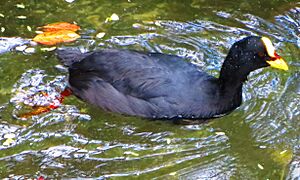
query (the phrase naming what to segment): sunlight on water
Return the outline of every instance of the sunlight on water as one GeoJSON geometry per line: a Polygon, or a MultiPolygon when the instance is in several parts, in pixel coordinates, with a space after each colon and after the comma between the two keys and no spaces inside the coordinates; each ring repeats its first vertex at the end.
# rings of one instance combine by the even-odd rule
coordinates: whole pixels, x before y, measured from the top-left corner
{"type": "MultiPolygon", "coordinates": [[[[32,68],[29,64],[27,69],[23,69],[20,78],[10,90],[9,99],[1,100],[0,111],[1,115],[0,150],[1,178],[29,178],[43,176],[50,178],[92,178],[129,177],[166,179],[164,178],[195,179],[242,179],[246,177],[251,179],[272,179],[286,176],[290,179],[300,178],[299,144],[300,94],[299,68],[300,26],[300,9],[296,7],[275,16],[273,22],[249,13],[233,13],[229,10],[213,11],[216,21],[199,17],[184,21],[169,20],[170,18],[147,21],[137,21],[125,27],[131,30],[127,33],[113,34],[103,39],[83,39],[73,44],[85,50],[91,50],[99,48],[121,48],[174,54],[185,58],[211,74],[217,76],[228,50],[235,41],[250,35],[262,35],[270,37],[279,53],[290,63],[290,71],[286,73],[268,69],[258,70],[252,73],[244,87],[244,104],[230,115],[206,124],[185,126],[174,125],[170,122],[147,120],[108,113],[90,106],[74,97],[68,97],[62,104],[57,98],[67,85],[67,73],[53,63],[58,63],[53,55],[41,54],[41,59],[51,60],[52,64],[45,66],[41,63],[38,68],[32,68]],[[29,111],[33,106],[47,106],[53,104],[59,107],[48,112],[26,118],[18,118],[19,114],[29,111]]],[[[83,29],[83,34],[88,35],[98,27],[88,27],[83,29]]],[[[0,49],[0,53],[13,49],[9,44],[4,50],[0,49]]],[[[89,21],[99,17],[90,16],[89,21]]],[[[198,2],[192,2],[196,8],[198,2]]],[[[120,27],[120,32],[126,32],[120,27]]]]}

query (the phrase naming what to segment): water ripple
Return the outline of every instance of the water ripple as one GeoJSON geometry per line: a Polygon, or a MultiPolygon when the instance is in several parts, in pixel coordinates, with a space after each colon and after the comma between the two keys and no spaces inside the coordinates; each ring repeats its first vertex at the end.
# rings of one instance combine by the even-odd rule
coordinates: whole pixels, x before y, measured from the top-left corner
{"type": "MultiPolygon", "coordinates": [[[[235,144],[232,139],[240,135],[244,129],[240,129],[235,133],[237,124],[243,124],[250,132],[244,136],[254,141],[248,147],[258,146],[271,149],[287,150],[291,151],[293,157],[290,164],[288,178],[293,179],[299,177],[299,153],[300,85],[298,67],[298,62],[300,42],[299,38],[300,26],[299,8],[294,8],[289,11],[274,18],[273,23],[251,14],[234,14],[224,11],[215,12],[218,17],[225,19],[224,23],[220,23],[196,19],[185,22],[162,20],[142,23],[133,27],[144,32],[136,35],[113,36],[105,40],[92,40],[85,43],[94,47],[98,44],[102,47],[117,47],[175,54],[185,58],[212,74],[217,76],[228,50],[235,41],[249,35],[267,35],[274,40],[276,48],[282,50],[282,56],[286,55],[291,63],[291,74],[283,74],[267,69],[259,70],[250,74],[249,80],[244,87],[244,104],[230,117],[236,121],[226,130],[230,133],[219,132],[210,125],[203,125],[185,126],[172,128],[170,124],[160,124],[165,122],[151,122],[141,119],[116,116],[104,112],[94,113],[92,107],[80,104],[78,100],[69,101],[58,108],[48,113],[32,117],[25,122],[20,120],[12,123],[0,122],[0,140],[5,141],[4,135],[12,133],[16,135],[15,141],[9,146],[0,145],[2,153],[0,159],[7,169],[6,174],[12,174],[17,171],[18,166],[24,167],[24,176],[15,175],[11,177],[24,179],[32,177],[26,167],[37,168],[40,174],[45,175],[49,178],[73,177],[80,178],[92,178],[97,177],[101,179],[119,177],[134,177],[138,175],[142,178],[150,174],[161,174],[157,179],[173,178],[186,179],[229,179],[239,173],[255,179],[258,172],[257,165],[242,164],[238,161],[251,161],[247,155],[233,152],[235,144]],[[226,24],[226,20],[235,22],[235,27],[226,24]],[[83,122],[92,119],[88,124],[83,122]]],[[[53,102],[61,90],[65,88],[66,84],[65,74],[56,76],[49,76],[44,70],[34,69],[26,71],[15,85],[9,104],[1,105],[0,112],[7,111],[12,112],[14,117],[27,106],[40,105],[47,105],[53,102]],[[38,95],[41,90],[53,95],[50,99],[38,95]]],[[[220,119],[220,124],[227,124],[220,119]]]]}

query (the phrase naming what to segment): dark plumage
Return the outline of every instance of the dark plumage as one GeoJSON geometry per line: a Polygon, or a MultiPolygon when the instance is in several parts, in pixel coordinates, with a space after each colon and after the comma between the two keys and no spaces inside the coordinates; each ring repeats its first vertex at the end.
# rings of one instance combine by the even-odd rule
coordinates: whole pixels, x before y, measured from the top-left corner
{"type": "Polygon", "coordinates": [[[224,62],[220,73],[220,77],[216,78],[203,72],[196,66],[186,61],[180,57],[158,53],[147,53],[127,50],[111,49],[105,49],[81,54],[79,50],[62,49],[57,51],[58,57],[65,65],[69,67],[69,81],[70,87],[74,94],[83,100],[98,106],[106,110],[129,115],[158,119],[165,118],[205,119],[228,113],[238,107],[242,101],[242,86],[248,75],[251,71],[264,67],[271,66],[278,68],[287,70],[287,66],[281,58],[273,51],[274,47],[270,44],[269,39],[254,36],[250,36],[235,43],[231,48],[224,62]],[[276,66],[280,60],[281,66],[276,66]]]}

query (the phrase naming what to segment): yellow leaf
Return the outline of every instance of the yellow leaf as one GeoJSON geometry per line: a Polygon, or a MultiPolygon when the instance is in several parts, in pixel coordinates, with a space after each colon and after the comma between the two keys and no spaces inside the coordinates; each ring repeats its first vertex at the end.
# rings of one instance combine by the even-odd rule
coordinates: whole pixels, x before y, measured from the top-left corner
{"type": "Polygon", "coordinates": [[[47,52],[53,51],[57,48],[54,46],[55,47],[45,48],[41,48],[41,51],[49,51],[47,52]]]}
{"type": "Polygon", "coordinates": [[[128,155],[139,156],[139,154],[131,151],[125,151],[124,154],[128,155]]]}
{"type": "Polygon", "coordinates": [[[221,135],[221,136],[225,135],[225,132],[215,132],[216,135],[221,135]]]}
{"type": "Polygon", "coordinates": [[[35,31],[36,34],[42,34],[44,32],[42,31],[35,31]]]}
{"type": "Polygon", "coordinates": [[[259,169],[263,170],[264,168],[261,164],[257,164],[257,165],[259,168],[259,169]]]}
{"type": "Polygon", "coordinates": [[[287,151],[288,150],[284,150],[280,152],[280,155],[282,155],[286,153],[287,151]]]}
{"type": "Polygon", "coordinates": [[[16,7],[19,8],[24,9],[25,7],[25,5],[23,4],[17,4],[16,7]]]}
{"type": "Polygon", "coordinates": [[[39,115],[43,113],[51,111],[51,108],[47,106],[36,106],[38,107],[33,107],[33,110],[29,112],[21,113],[23,114],[18,115],[18,117],[26,119],[36,115],[39,115]]]}
{"type": "Polygon", "coordinates": [[[11,138],[10,138],[6,139],[6,140],[3,144],[3,146],[8,146],[12,144],[14,141],[15,143],[15,140],[11,138]]]}
{"type": "Polygon", "coordinates": [[[42,28],[44,32],[55,31],[63,30],[67,30],[74,31],[75,32],[79,30],[81,28],[78,25],[65,22],[59,22],[50,24],[40,27],[41,28],[42,28]]]}
{"type": "Polygon", "coordinates": [[[60,30],[58,31],[53,31],[45,32],[41,34],[36,35],[33,40],[34,41],[41,44],[48,45],[53,45],[64,42],[72,42],[81,37],[80,36],[80,35],[72,31],[68,30],[60,30]]]}
{"type": "Polygon", "coordinates": [[[101,32],[97,34],[96,37],[97,38],[101,39],[102,38],[106,35],[105,34],[104,32],[101,32]]]}
{"type": "Polygon", "coordinates": [[[106,18],[105,23],[112,21],[118,21],[119,20],[119,16],[117,14],[113,13],[110,17],[106,18]]]}
{"type": "Polygon", "coordinates": [[[19,15],[21,16],[17,16],[18,19],[27,19],[27,16],[19,15]]]}
{"type": "Polygon", "coordinates": [[[113,13],[110,18],[112,22],[113,21],[118,21],[119,20],[119,16],[117,14],[113,13]]]}
{"type": "Polygon", "coordinates": [[[29,26],[27,26],[27,30],[31,32],[32,30],[33,29],[29,26]]]}
{"type": "Polygon", "coordinates": [[[23,45],[21,46],[17,46],[15,49],[18,51],[24,51],[27,47],[27,45],[23,45]]]}
{"type": "Polygon", "coordinates": [[[175,172],[173,172],[168,174],[171,176],[174,176],[178,173],[175,172]]]}
{"type": "Polygon", "coordinates": [[[35,49],[31,47],[27,48],[23,51],[26,53],[31,54],[29,53],[34,53],[35,51],[35,49]]]}

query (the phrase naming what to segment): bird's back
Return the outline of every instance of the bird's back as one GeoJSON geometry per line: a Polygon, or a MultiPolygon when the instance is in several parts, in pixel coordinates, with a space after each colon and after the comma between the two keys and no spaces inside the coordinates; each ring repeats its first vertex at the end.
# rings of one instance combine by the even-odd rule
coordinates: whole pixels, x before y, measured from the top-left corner
{"type": "Polygon", "coordinates": [[[217,97],[215,78],[203,72],[199,71],[197,67],[176,56],[157,53],[147,53],[125,50],[106,49],[91,53],[87,53],[86,56],[82,56],[80,61],[72,59],[75,63],[69,63],[70,76],[69,81],[72,89],[76,96],[101,107],[108,110],[126,114],[154,118],[169,118],[179,116],[207,116],[211,113],[207,111],[215,102],[209,100],[217,97]]]}

